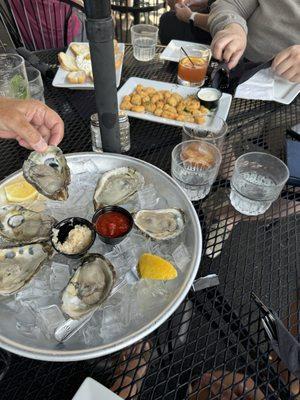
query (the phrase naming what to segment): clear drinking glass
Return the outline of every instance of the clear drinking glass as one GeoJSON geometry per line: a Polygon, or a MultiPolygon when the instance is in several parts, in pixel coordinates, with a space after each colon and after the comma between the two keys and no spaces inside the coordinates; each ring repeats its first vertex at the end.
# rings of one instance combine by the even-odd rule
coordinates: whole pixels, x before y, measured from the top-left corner
{"type": "Polygon", "coordinates": [[[228,126],[226,122],[222,118],[215,116],[211,118],[205,115],[205,123],[196,127],[191,128],[189,125],[183,126],[182,137],[182,141],[193,140],[199,139],[209,143],[211,143],[218,147],[220,151],[222,151],[225,138],[228,130],[228,126]]]}
{"type": "Polygon", "coordinates": [[[208,49],[201,49],[191,46],[186,46],[180,50],[180,60],[178,66],[178,83],[182,85],[188,86],[192,86],[201,87],[205,82],[208,67],[211,56],[211,51],[208,49]]]}
{"type": "Polygon", "coordinates": [[[0,54],[0,96],[16,98],[25,99],[30,97],[29,92],[29,88],[24,59],[21,56],[13,54],[0,54]]]}
{"type": "Polygon", "coordinates": [[[40,71],[33,67],[27,67],[26,70],[27,75],[28,79],[30,96],[32,98],[41,101],[45,103],[44,94],[44,89],[43,82],[40,71]]]}
{"type": "Polygon", "coordinates": [[[133,47],[133,53],[135,58],[139,61],[145,61],[143,62],[149,61],[153,59],[155,55],[155,50],[157,42],[158,36],[158,28],[154,26],[145,24],[140,24],[132,26],[131,31],[131,39],[133,47]]]}
{"type": "Polygon", "coordinates": [[[263,214],[279,196],[285,184],[289,177],[289,171],[286,165],[278,158],[269,154],[260,152],[251,152],[241,156],[236,160],[233,175],[231,179],[231,190],[230,197],[231,203],[236,210],[243,214],[251,216],[263,214]]]}
{"type": "Polygon", "coordinates": [[[178,144],[172,151],[172,159],[171,172],[172,176],[187,194],[191,201],[195,201],[203,198],[208,194],[215,179],[218,173],[222,158],[221,154],[218,148],[214,145],[201,140],[190,140],[178,144]]]}

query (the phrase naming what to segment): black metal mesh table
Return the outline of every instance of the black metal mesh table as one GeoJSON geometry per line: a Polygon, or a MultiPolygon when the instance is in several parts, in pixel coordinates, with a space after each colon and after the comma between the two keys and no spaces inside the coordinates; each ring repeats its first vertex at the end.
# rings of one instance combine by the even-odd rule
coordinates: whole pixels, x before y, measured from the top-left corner
{"type": "MultiPolygon", "coordinates": [[[[283,159],[285,155],[285,133],[287,128],[300,120],[300,97],[288,106],[270,102],[238,100],[233,101],[228,120],[230,129],[223,156],[223,163],[217,180],[210,195],[204,201],[193,203],[202,223],[204,238],[204,250],[198,276],[214,273],[219,274],[220,286],[196,292],[191,290],[184,302],[169,320],[148,338],[151,344],[150,358],[144,379],[140,379],[139,399],[187,399],[189,386],[206,372],[218,370],[221,383],[230,371],[243,374],[241,379],[252,378],[255,386],[251,393],[256,395],[258,387],[268,399],[292,399],[291,390],[299,394],[298,382],[275,360],[263,331],[258,308],[249,298],[252,290],[269,306],[273,308],[294,334],[299,334],[298,309],[297,265],[300,266],[299,244],[300,236],[300,193],[295,187],[287,186],[279,199],[266,214],[260,217],[245,217],[234,211],[228,203],[229,177],[235,157],[247,151],[260,150],[269,152],[283,159]]],[[[74,363],[61,363],[39,362],[2,352],[3,362],[8,362],[8,369],[0,383],[1,399],[71,399],[86,376],[91,376],[107,386],[111,385],[113,376],[123,377],[125,368],[130,369],[130,357],[120,369],[121,352],[104,358],[74,363]]],[[[47,104],[59,112],[65,122],[66,133],[61,147],[65,153],[91,150],[89,127],[89,116],[95,109],[93,92],[72,91],[53,88],[48,80],[45,84],[45,95],[47,104]]],[[[170,173],[171,150],[181,139],[181,130],[173,127],[131,119],[132,147],[129,154],[153,164],[170,173]]],[[[126,48],[122,82],[133,76],[172,82],[176,80],[176,66],[159,61],[158,53],[154,62],[146,64],[135,61],[130,47],[126,48]]],[[[0,141],[0,179],[20,168],[28,153],[13,142],[0,141]]],[[[40,53],[44,61],[56,63],[56,52],[40,53]]],[[[140,378],[135,369],[136,364],[132,363],[133,380],[140,378]]],[[[223,398],[211,393],[208,398],[223,398]]]]}

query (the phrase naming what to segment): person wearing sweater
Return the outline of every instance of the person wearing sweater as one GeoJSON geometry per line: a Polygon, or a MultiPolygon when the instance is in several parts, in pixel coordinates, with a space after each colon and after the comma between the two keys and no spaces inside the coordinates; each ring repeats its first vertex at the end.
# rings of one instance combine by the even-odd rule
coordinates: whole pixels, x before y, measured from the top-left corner
{"type": "Polygon", "coordinates": [[[265,62],[273,59],[272,69],[280,76],[293,82],[300,82],[300,0],[216,0],[211,6],[208,23],[213,40],[211,46],[214,57],[219,60],[223,60],[227,62],[230,69],[234,68],[243,56],[247,59],[254,62],[265,62]]]}

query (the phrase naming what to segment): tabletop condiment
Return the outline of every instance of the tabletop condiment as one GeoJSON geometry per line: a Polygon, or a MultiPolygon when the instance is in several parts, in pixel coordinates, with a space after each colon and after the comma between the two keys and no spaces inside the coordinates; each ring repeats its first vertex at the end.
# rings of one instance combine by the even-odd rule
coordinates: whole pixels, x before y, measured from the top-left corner
{"type": "Polygon", "coordinates": [[[131,225],[128,217],[120,212],[116,211],[110,211],[99,216],[96,222],[96,229],[99,234],[103,236],[111,238],[115,238],[123,235],[129,231],[131,225]]]}
{"type": "Polygon", "coordinates": [[[120,137],[121,152],[126,152],[130,150],[131,143],[130,142],[130,125],[129,120],[127,115],[124,111],[120,111],[119,114],[120,137]]]}
{"type": "Polygon", "coordinates": [[[101,153],[103,152],[101,134],[98,115],[97,113],[94,114],[92,114],[90,118],[90,127],[91,133],[92,147],[93,151],[97,153],[101,153]]]}

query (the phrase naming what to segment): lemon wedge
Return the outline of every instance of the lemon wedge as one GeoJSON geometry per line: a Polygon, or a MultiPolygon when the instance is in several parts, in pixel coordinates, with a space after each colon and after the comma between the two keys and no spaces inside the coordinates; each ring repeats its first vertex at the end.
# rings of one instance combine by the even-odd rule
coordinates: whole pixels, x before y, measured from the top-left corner
{"type": "Polygon", "coordinates": [[[177,278],[177,271],[171,263],[164,259],[156,255],[148,253],[144,253],[140,258],[138,264],[138,272],[141,278],[145,279],[160,280],[171,280],[177,278]]]}
{"type": "Polygon", "coordinates": [[[37,197],[38,193],[33,186],[28,183],[28,182],[24,180],[22,180],[6,185],[4,188],[7,199],[10,202],[22,202],[30,200],[34,200],[37,197]]]}

